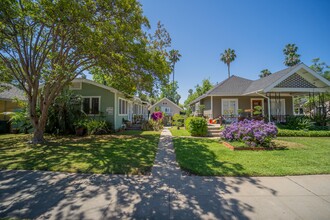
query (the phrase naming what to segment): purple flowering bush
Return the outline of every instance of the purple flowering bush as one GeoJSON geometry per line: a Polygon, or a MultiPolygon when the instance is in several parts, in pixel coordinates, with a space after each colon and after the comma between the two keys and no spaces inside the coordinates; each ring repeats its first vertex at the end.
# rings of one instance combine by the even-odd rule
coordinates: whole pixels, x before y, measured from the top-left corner
{"type": "Polygon", "coordinates": [[[158,121],[163,119],[163,113],[159,111],[157,112],[153,112],[151,115],[151,117],[154,121],[158,121]]]}
{"type": "Polygon", "coordinates": [[[256,120],[249,120],[245,119],[245,120],[239,122],[235,122],[226,127],[221,133],[221,137],[229,141],[242,141],[247,145],[251,147],[270,147],[272,138],[276,138],[278,132],[277,128],[274,123],[265,123],[264,121],[256,120]]]}

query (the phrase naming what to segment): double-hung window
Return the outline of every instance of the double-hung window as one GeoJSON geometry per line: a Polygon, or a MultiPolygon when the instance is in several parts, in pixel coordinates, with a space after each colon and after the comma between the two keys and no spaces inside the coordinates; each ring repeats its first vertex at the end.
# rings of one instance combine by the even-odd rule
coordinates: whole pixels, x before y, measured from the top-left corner
{"type": "Polygon", "coordinates": [[[238,99],[222,99],[222,115],[237,115],[238,113],[238,99]]]}
{"type": "Polygon", "coordinates": [[[83,98],[82,109],[85,114],[90,115],[95,115],[100,113],[100,97],[81,97],[83,98]]]}
{"type": "Polygon", "coordinates": [[[127,115],[128,113],[128,103],[127,101],[123,99],[119,99],[119,115],[127,115]]]}

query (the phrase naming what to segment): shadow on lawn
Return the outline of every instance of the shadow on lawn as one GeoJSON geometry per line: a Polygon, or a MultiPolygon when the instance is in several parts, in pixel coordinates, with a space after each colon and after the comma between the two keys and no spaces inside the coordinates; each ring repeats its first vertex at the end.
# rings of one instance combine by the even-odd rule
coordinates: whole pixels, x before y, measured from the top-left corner
{"type": "Polygon", "coordinates": [[[150,172],[157,148],[159,135],[137,135],[109,135],[79,138],[73,137],[58,137],[48,138],[49,143],[41,145],[33,145],[25,144],[28,138],[19,141],[16,139],[3,139],[0,145],[0,168],[4,169],[39,170],[46,170],[69,172],[97,173],[124,174],[146,174],[150,172]]]}
{"type": "MultiPolygon", "coordinates": [[[[0,217],[55,219],[248,219],[248,214],[255,212],[254,207],[236,198],[229,196],[242,190],[241,186],[248,184],[266,190],[270,194],[276,195],[276,191],[263,186],[258,179],[246,177],[232,178],[214,177],[182,176],[173,165],[172,168],[158,176],[93,175],[89,174],[78,174],[31,171],[0,171],[0,188],[2,192],[0,196],[0,217]]],[[[215,156],[204,150],[198,152],[214,160],[213,165],[227,166],[229,165],[216,162],[215,156]]],[[[174,152],[171,148],[171,138],[169,137],[163,141],[166,141],[165,150],[174,152]]],[[[208,164],[204,163],[201,168],[207,168],[208,164]]],[[[165,158],[164,163],[168,163],[165,153],[165,158]]],[[[103,158],[105,163],[109,162],[103,158]]],[[[229,170],[233,169],[230,165],[229,170]]]]}

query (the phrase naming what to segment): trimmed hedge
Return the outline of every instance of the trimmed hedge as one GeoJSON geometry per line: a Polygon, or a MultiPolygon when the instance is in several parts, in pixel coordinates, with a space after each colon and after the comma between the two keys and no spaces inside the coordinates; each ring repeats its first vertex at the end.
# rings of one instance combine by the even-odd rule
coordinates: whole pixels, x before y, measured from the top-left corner
{"type": "Polygon", "coordinates": [[[321,130],[319,131],[314,131],[296,130],[278,129],[278,133],[277,136],[288,137],[330,137],[330,131],[321,130]]]}
{"type": "Polygon", "coordinates": [[[192,136],[206,136],[207,134],[207,124],[206,120],[202,117],[188,117],[185,122],[185,127],[192,136]]]}

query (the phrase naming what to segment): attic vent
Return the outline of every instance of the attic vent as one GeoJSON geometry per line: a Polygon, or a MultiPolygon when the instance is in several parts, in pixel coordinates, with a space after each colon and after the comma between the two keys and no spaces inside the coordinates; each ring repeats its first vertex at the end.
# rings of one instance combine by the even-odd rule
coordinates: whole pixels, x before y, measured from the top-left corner
{"type": "Polygon", "coordinates": [[[301,76],[299,74],[295,73],[294,74],[290,76],[286,79],[284,80],[275,87],[277,88],[316,88],[316,86],[309,82],[301,76]]]}
{"type": "Polygon", "coordinates": [[[82,83],[80,82],[72,82],[69,88],[72,90],[81,90],[82,86],[82,83]]]}

